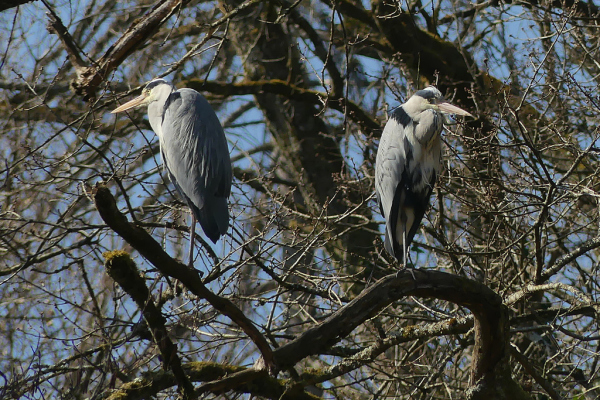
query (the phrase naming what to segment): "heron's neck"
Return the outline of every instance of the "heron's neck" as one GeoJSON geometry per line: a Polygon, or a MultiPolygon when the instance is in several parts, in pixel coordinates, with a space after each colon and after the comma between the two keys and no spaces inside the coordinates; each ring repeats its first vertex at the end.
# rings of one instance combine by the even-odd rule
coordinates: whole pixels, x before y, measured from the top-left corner
{"type": "Polygon", "coordinates": [[[153,130],[157,135],[159,139],[162,138],[162,124],[164,113],[164,108],[167,97],[164,97],[152,102],[148,106],[148,116],[150,124],[153,130]]]}
{"type": "Polygon", "coordinates": [[[159,138],[162,139],[163,133],[162,128],[162,124],[165,111],[165,106],[170,96],[175,90],[173,86],[165,83],[158,86],[153,90],[152,95],[155,100],[148,104],[148,117],[152,128],[159,138]]]}

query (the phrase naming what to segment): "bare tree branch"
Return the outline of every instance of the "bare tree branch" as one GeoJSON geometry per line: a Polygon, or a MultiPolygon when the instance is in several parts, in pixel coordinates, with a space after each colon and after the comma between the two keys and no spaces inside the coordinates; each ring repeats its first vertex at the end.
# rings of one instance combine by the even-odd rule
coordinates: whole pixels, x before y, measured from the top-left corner
{"type": "Polygon", "coordinates": [[[26,4],[33,1],[34,0],[7,0],[0,3],[0,12],[4,11],[11,8],[26,4]]]}
{"type": "Polygon", "coordinates": [[[172,371],[181,393],[185,399],[195,399],[194,388],[184,371],[177,350],[177,345],[172,342],[165,327],[165,319],[155,304],[149,291],[134,262],[126,252],[122,251],[105,252],[105,264],[108,273],[121,287],[126,292],[134,299],[150,329],[154,342],[161,352],[164,369],[172,371]]]}
{"type": "Polygon", "coordinates": [[[140,46],[180,7],[186,2],[179,0],[165,0],[160,2],[145,16],[134,25],[129,28],[106,52],[103,56],[92,65],[85,68],[80,68],[77,72],[77,79],[71,84],[77,94],[82,95],[88,100],[95,98],[97,88],[109,75],[113,71],[133,52],[140,46]]]}
{"type": "Polygon", "coordinates": [[[163,274],[177,279],[193,293],[203,299],[207,300],[213,307],[227,316],[241,328],[252,339],[259,349],[268,368],[272,368],[274,364],[271,348],[263,336],[254,325],[232,302],[213,293],[205,287],[197,272],[171,258],[153,238],[144,230],[128,222],[126,218],[118,209],[114,198],[106,186],[99,184],[94,189],[92,194],[97,208],[100,214],[109,227],[115,231],[152,263],[163,274]]]}

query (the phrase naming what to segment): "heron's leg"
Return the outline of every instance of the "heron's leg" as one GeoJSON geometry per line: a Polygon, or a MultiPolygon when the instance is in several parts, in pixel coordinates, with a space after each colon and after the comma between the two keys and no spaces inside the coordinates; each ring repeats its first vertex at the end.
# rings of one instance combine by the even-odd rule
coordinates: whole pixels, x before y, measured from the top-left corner
{"type": "Polygon", "coordinates": [[[408,249],[406,245],[407,239],[406,226],[405,224],[404,228],[402,236],[403,236],[403,267],[399,270],[398,271],[396,275],[398,277],[401,272],[407,269],[410,273],[413,279],[413,280],[417,280],[413,271],[414,269],[412,265],[410,267],[407,265],[408,261],[408,249]]]}
{"type": "Polygon", "coordinates": [[[194,250],[194,246],[195,232],[196,219],[194,214],[192,211],[192,222],[190,228],[190,238],[189,257],[189,261],[188,266],[193,269],[194,259],[193,254],[194,250]]]}
{"type": "Polygon", "coordinates": [[[406,225],[404,226],[403,235],[403,267],[406,268],[407,264],[407,259],[408,257],[406,243],[407,238],[406,231],[406,225]]]}

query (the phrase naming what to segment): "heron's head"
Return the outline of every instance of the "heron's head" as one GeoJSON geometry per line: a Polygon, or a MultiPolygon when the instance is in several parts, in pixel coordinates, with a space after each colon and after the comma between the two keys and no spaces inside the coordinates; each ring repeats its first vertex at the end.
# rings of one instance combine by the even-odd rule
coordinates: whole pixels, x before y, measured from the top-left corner
{"type": "Polygon", "coordinates": [[[431,109],[447,114],[455,114],[473,117],[470,113],[445,101],[440,91],[433,86],[429,86],[424,89],[418,91],[402,106],[408,115],[412,117],[426,110],[431,109]]]}
{"type": "Polygon", "coordinates": [[[146,85],[146,86],[143,90],[141,95],[120,106],[110,113],[117,113],[125,111],[135,107],[147,105],[166,95],[167,96],[174,90],[173,86],[163,79],[154,79],[146,85]]]}

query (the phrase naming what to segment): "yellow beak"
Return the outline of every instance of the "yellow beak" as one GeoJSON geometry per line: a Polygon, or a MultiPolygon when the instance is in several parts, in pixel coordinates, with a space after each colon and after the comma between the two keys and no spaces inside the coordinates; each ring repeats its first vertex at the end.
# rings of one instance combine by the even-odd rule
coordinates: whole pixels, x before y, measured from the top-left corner
{"type": "Polygon", "coordinates": [[[125,111],[137,106],[139,106],[145,104],[145,101],[148,95],[143,93],[141,93],[143,94],[118,107],[112,111],[110,112],[113,113],[117,113],[125,111]]]}
{"type": "Polygon", "coordinates": [[[458,107],[446,102],[442,102],[442,103],[437,104],[439,110],[445,113],[461,115],[473,117],[470,113],[458,107]]]}

